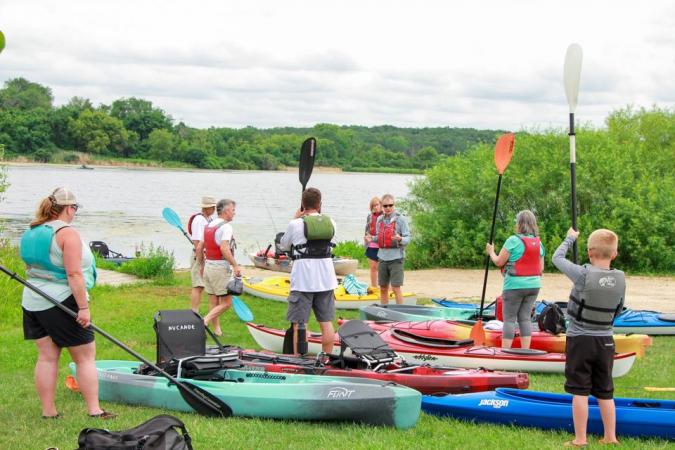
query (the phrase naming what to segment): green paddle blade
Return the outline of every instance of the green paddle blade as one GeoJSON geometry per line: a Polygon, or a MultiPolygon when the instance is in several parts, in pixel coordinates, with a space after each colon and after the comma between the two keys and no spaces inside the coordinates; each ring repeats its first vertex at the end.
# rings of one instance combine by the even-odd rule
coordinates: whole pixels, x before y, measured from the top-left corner
{"type": "Polygon", "coordinates": [[[167,222],[171,225],[178,228],[182,229],[182,226],[181,221],[179,217],[175,211],[170,208],[166,207],[162,210],[162,215],[167,222]]]}
{"type": "Polygon", "coordinates": [[[1,30],[0,32],[0,53],[2,52],[5,46],[5,37],[1,30]]]}

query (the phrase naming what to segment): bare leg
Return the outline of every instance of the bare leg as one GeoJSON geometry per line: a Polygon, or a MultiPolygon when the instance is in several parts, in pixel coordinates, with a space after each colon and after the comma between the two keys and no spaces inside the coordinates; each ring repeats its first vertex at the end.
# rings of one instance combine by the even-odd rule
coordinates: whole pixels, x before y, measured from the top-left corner
{"type": "MultiPolygon", "coordinates": [[[[222,331],[219,319],[217,315],[211,319],[211,325],[214,331],[217,336],[222,336],[222,331]]],[[[218,297],[215,295],[209,294],[209,314],[214,308],[218,306],[218,297]]]]}
{"type": "Polygon", "coordinates": [[[380,298],[381,304],[386,305],[388,305],[389,295],[389,293],[388,286],[380,286],[380,298]]]}
{"type": "Polygon", "coordinates": [[[56,386],[58,373],[58,365],[61,349],[52,341],[51,337],[47,336],[35,341],[38,351],[38,357],[35,367],[35,386],[42,405],[42,416],[55,416],[57,413],[55,402],[56,386]]]}
{"type": "Polygon", "coordinates": [[[377,286],[378,276],[378,261],[373,261],[375,260],[368,259],[370,272],[370,286],[377,286]]]}
{"type": "Polygon", "coordinates": [[[523,337],[522,335],[520,336],[521,348],[525,349],[529,349],[531,344],[531,336],[523,337]]]}
{"type": "Polygon", "coordinates": [[[335,334],[332,322],[319,322],[320,327],[322,335],[322,350],[324,353],[331,354],[333,350],[334,344],[334,336],[335,334]]]}
{"type": "Polygon", "coordinates": [[[402,290],[401,286],[392,286],[392,290],[395,294],[396,304],[403,304],[403,301],[402,290]]]}
{"type": "Polygon", "coordinates": [[[199,309],[201,300],[201,296],[204,288],[202,287],[193,287],[191,290],[191,308],[194,312],[199,313],[199,309]]]}
{"type": "Polygon", "coordinates": [[[204,323],[208,326],[209,322],[213,322],[219,318],[221,314],[231,308],[232,304],[232,298],[229,294],[228,296],[217,296],[217,306],[211,309],[208,313],[204,318],[204,323]]]}
{"type": "Polygon", "coordinates": [[[617,443],[619,442],[616,437],[616,420],[615,403],[613,399],[606,400],[598,399],[598,402],[601,414],[603,424],[604,432],[603,443],[617,443]]]}
{"type": "Polygon", "coordinates": [[[575,438],[573,442],[578,445],[583,445],[587,444],[587,432],[588,410],[588,396],[574,395],[573,398],[573,419],[575,434],[575,438]]]}
{"type": "Polygon", "coordinates": [[[501,347],[504,348],[509,349],[512,347],[513,339],[510,339],[502,338],[502,343],[501,347]]]}
{"type": "Polygon", "coordinates": [[[71,356],[77,367],[77,373],[78,385],[86,403],[88,415],[99,414],[103,412],[99,404],[99,391],[98,376],[95,364],[95,342],[67,348],[71,356]]]}
{"type": "Polygon", "coordinates": [[[292,323],[293,329],[293,355],[295,356],[299,356],[298,349],[298,323],[292,323]]]}

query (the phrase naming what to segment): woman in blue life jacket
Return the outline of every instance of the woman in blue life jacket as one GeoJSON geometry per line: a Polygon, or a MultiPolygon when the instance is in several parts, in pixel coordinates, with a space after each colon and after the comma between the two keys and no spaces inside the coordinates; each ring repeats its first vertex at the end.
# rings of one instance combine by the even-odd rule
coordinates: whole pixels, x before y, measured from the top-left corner
{"type": "Polygon", "coordinates": [[[39,352],[35,368],[35,386],[42,405],[42,417],[48,419],[59,417],[55,402],[58,364],[62,348],[67,348],[77,367],[78,386],[85,400],[88,413],[91,417],[108,419],[116,416],[100,408],[98,397],[98,377],[95,365],[95,349],[94,334],[90,326],[91,316],[88,304],[89,298],[87,290],[95,284],[96,275],[94,258],[88,246],[84,244],[77,230],[70,225],[80,207],[73,193],[65,188],[58,188],[42,200],[36,212],[35,219],[22,237],[20,247],[21,257],[27,265],[27,275],[28,281],[73,311],[77,311],[77,318],[73,318],[30,289],[24,288],[22,299],[24,336],[26,340],[34,340],[39,352]]]}
{"type": "Polygon", "coordinates": [[[531,324],[531,312],[541,287],[541,276],[543,271],[545,251],[539,239],[539,232],[535,215],[529,210],[523,210],[516,215],[515,234],[509,237],[505,242],[499,254],[495,254],[494,245],[489,243],[486,246],[486,251],[494,264],[502,269],[504,280],[502,297],[503,303],[503,325],[502,348],[511,348],[515,333],[515,322],[519,326],[521,347],[526,348],[530,347],[532,329],[531,324]]]}

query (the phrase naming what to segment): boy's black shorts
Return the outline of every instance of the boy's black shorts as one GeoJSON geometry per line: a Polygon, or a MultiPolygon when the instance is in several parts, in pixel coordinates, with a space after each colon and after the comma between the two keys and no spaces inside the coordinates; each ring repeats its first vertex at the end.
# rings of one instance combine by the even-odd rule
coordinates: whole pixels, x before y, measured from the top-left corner
{"type": "Polygon", "coordinates": [[[565,391],[571,394],[585,396],[592,395],[600,399],[612,399],[614,390],[612,374],[615,350],[615,344],[612,336],[582,336],[566,337],[565,391]]]}
{"type": "MultiPolygon", "coordinates": [[[[94,331],[90,328],[84,328],[77,323],[75,319],[57,307],[53,307],[42,311],[29,311],[23,308],[23,319],[24,339],[29,340],[36,340],[49,335],[58,347],[64,348],[77,346],[90,343],[94,341],[94,331]]],[[[78,308],[74,297],[72,295],[62,302],[62,304],[73,311],[77,312],[78,308]]]]}

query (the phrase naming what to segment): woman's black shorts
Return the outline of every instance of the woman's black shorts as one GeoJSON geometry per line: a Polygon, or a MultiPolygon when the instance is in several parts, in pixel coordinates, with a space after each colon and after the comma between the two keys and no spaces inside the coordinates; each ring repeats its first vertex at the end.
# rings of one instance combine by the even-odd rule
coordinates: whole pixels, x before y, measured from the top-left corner
{"type": "MultiPolygon", "coordinates": [[[[90,343],[94,341],[94,331],[90,328],[84,328],[77,323],[75,319],[57,307],[53,307],[42,311],[29,311],[23,308],[23,320],[24,338],[27,340],[36,340],[46,336],[50,336],[55,344],[59,347],[63,348],[76,346],[90,343]]],[[[72,295],[62,302],[62,304],[77,313],[78,309],[74,296],[72,295]]]]}
{"type": "Polygon", "coordinates": [[[371,260],[376,261],[378,261],[378,254],[379,248],[373,247],[367,247],[365,253],[366,257],[371,260]]]}

